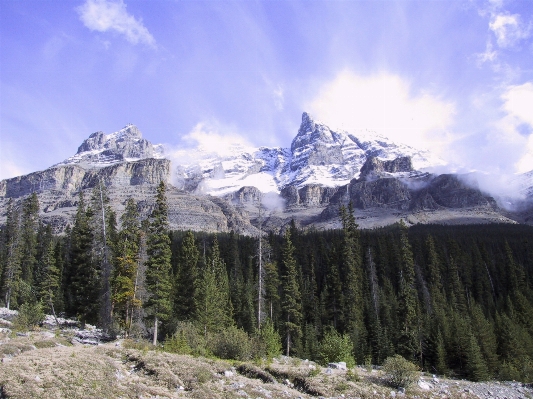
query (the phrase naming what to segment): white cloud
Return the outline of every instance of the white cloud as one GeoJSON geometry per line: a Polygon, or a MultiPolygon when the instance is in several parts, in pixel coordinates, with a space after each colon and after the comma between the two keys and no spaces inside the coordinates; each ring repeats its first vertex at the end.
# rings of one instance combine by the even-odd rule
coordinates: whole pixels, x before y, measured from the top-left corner
{"type": "Polygon", "coordinates": [[[516,145],[516,150],[515,154],[516,160],[515,167],[518,172],[524,172],[533,170],[533,114],[532,110],[533,98],[533,82],[527,82],[521,85],[516,85],[508,87],[501,97],[504,102],[502,108],[506,112],[506,116],[500,120],[498,124],[505,137],[516,145]],[[525,125],[530,127],[528,132],[523,132],[520,128],[525,125]]]}
{"type": "Polygon", "coordinates": [[[489,24],[489,28],[493,31],[496,37],[498,45],[503,48],[511,47],[521,40],[530,36],[530,28],[522,24],[520,20],[520,16],[516,14],[499,13],[493,15],[489,24]]]}
{"type": "Polygon", "coordinates": [[[87,0],[84,4],[77,9],[81,20],[87,28],[100,32],[113,31],[124,35],[128,41],[134,44],[143,43],[153,46],[155,45],[155,40],[146,27],[143,25],[142,20],[138,20],[127,12],[126,6],[122,0],[115,1],[103,0],[87,0]]]}
{"type": "Polygon", "coordinates": [[[311,113],[324,123],[350,131],[364,129],[374,130],[386,136],[395,141],[421,148],[436,148],[443,141],[447,141],[446,130],[453,120],[454,110],[454,105],[444,101],[429,93],[412,94],[409,83],[398,76],[386,73],[369,76],[360,76],[348,71],[343,71],[334,80],[324,85],[308,106],[311,113]]]}
{"type": "Polygon", "coordinates": [[[277,85],[274,89],[273,92],[273,96],[274,102],[276,109],[280,111],[283,110],[284,104],[284,91],[281,85],[277,85]]]}
{"type": "Polygon", "coordinates": [[[477,54],[476,55],[478,63],[478,66],[486,62],[493,62],[497,59],[498,55],[497,51],[493,49],[493,45],[490,39],[487,42],[485,52],[477,54]]]}
{"type": "Polygon", "coordinates": [[[227,156],[232,154],[237,150],[241,150],[254,151],[254,146],[242,135],[236,132],[235,128],[223,125],[216,121],[207,121],[199,123],[188,133],[181,137],[182,143],[176,146],[168,145],[165,146],[165,155],[179,164],[195,163],[202,155],[209,154],[216,154],[220,156],[227,156]]]}
{"type": "Polygon", "coordinates": [[[514,120],[516,124],[527,123],[533,127],[533,82],[528,82],[521,85],[510,86],[502,96],[504,103],[503,108],[508,114],[514,120]]]}

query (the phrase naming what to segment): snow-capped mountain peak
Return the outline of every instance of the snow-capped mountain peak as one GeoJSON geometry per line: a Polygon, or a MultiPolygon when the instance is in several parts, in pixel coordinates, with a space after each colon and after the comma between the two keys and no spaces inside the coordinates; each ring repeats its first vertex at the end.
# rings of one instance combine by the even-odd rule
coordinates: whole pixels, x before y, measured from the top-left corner
{"type": "Polygon", "coordinates": [[[79,147],[75,155],[56,165],[77,164],[87,168],[109,166],[107,165],[128,161],[132,161],[149,158],[155,158],[159,159],[164,158],[162,145],[154,145],[147,140],[142,138],[142,134],[138,128],[132,124],[128,124],[123,128],[116,132],[107,135],[100,131],[91,134],[79,147]]]}
{"type": "Polygon", "coordinates": [[[370,131],[350,132],[332,129],[326,125],[313,119],[308,113],[304,112],[299,130],[292,142],[290,148],[262,148],[255,150],[248,149],[240,151],[234,151],[231,155],[203,154],[200,158],[176,165],[176,175],[174,181],[179,187],[189,191],[198,191],[214,195],[225,195],[236,191],[245,186],[254,186],[264,192],[273,191],[278,193],[285,187],[289,185],[300,187],[310,184],[316,184],[327,187],[340,186],[359,176],[361,168],[368,157],[377,157],[383,160],[391,160],[404,156],[411,156],[414,167],[419,169],[435,165],[439,160],[431,157],[427,151],[421,151],[405,145],[394,143],[387,138],[370,131]]]}

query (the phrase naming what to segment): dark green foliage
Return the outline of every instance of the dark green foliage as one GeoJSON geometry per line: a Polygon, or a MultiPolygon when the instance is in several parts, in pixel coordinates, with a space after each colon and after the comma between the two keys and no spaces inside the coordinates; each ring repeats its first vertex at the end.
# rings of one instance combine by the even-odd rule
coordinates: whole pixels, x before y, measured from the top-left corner
{"type": "Polygon", "coordinates": [[[230,233],[212,234],[168,231],[167,207],[163,184],[158,191],[154,211],[149,220],[140,222],[133,199],[128,202],[119,233],[115,231],[114,214],[105,206],[105,189],[87,205],[81,195],[73,227],[62,237],[53,237],[50,227],[35,221],[31,196],[19,210],[12,203],[8,208],[6,224],[0,230],[1,300],[17,310],[40,303],[46,312],[60,312],[102,326],[105,303],[100,300],[105,290],[105,256],[112,264],[111,284],[114,317],[126,331],[131,323],[139,336],[149,334],[142,321],[146,317],[163,322],[167,350],[204,356],[214,351],[221,356],[239,358],[274,356],[283,348],[290,353],[320,361],[326,347],[343,346],[342,353],[379,364],[396,354],[402,354],[428,372],[449,374],[475,380],[501,378],[530,381],[533,373],[533,227],[517,225],[449,226],[412,226],[397,225],[371,230],[358,230],[351,210],[341,211],[344,229],[334,231],[300,231],[291,223],[285,236],[270,233],[263,243],[264,256],[262,329],[257,331],[258,295],[257,239],[230,233]],[[245,343],[239,348],[233,344],[237,338],[245,343]]]}
{"type": "Polygon", "coordinates": [[[111,297],[115,321],[128,333],[131,328],[133,312],[142,305],[137,293],[138,268],[140,259],[140,248],[141,232],[139,224],[139,215],[137,209],[137,205],[131,197],[127,202],[125,212],[121,218],[122,228],[114,245],[114,254],[113,261],[114,265],[113,272],[111,276],[111,297]]]}
{"type": "Polygon", "coordinates": [[[21,273],[20,226],[19,213],[15,208],[11,199],[8,204],[6,223],[2,231],[2,261],[3,265],[2,282],[2,294],[4,302],[4,306],[9,309],[12,305],[16,306],[21,284],[21,273]]]}
{"type": "Polygon", "coordinates": [[[387,358],[384,363],[382,370],[385,375],[385,378],[390,385],[395,388],[405,388],[415,383],[418,379],[420,374],[417,366],[399,355],[387,358]]]}
{"type": "Polygon", "coordinates": [[[211,353],[220,358],[238,360],[242,361],[251,360],[253,356],[253,344],[249,336],[245,331],[234,326],[228,326],[230,327],[224,328],[213,334],[211,334],[208,340],[208,347],[211,353]]]}
{"type": "Polygon", "coordinates": [[[175,285],[174,304],[174,311],[175,315],[178,320],[193,320],[196,313],[196,305],[195,301],[196,293],[196,288],[198,284],[198,263],[200,254],[196,244],[194,236],[192,232],[188,231],[185,236],[180,247],[178,257],[178,264],[174,287],[175,285]]]}
{"type": "Polygon", "coordinates": [[[299,339],[302,333],[301,322],[302,317],[301,310],[301,303],[300,288],[298,284],[297,267],[296,260],[294,256],[295,249],[292,243],[290,230],[286,230],[282,252],[282,262],[284,271],[282,283],[283,289],[283,297],[282,306],[286,353],[288,357],[291,352],[291,348],[297,347],[299,339]]]}
{"type": "Polygon", "coordinates": [[[37,261],[36,257],[37,251],[37,232],[39,224],[38,216],[39,212],[39,202],[36,194],[32,193],[23,203],[21,221],[21,257],[20,261],[21,265],[21,279],[27,284],[31,286],[33,284],[34,270],[37,261]]]}
{"type": "Polygon", "coordinates": [[[56,251],[56,244],[52,235],[51,226],[48,225],[45,229],[44,233],[40,235],[41,246],[42,248],[37,264],[35,284],[37,291],[37,295],[39,299],[43,304],[45,310],[49,313],[55,314],[59,304],[58,301],[61,297],[60,286],[61,288],[61,271],[57,264],[56,251]]]}
{"type": "Polygon", "coordinates": [[[93,232],[89,223],[93,213],[91,209],[86,207],[83,194],[81,191],[80,194],[77,211],[70,239],[70,246],[69,257],[70,261],[68,273],[67,294],[68,313],[76,315],[84,325],[86,323],[96,324],[98,320],[100,299],[101,279],[99,266],[94,260],[92,254],[93,232]]]}
{"type": "Polygon", "coordinates": [[[263,325],[259,333],[259,340],[263,347],[263,351],[262,355],[269,359],[279,356],[282,352],[281,338],[279,334],[275,329],[274,325],[271,320],[267,320],[263,325]]]}
{"type": "Polygon", "coordinates": [[[353,355],[353,344],[350,338],[347,334],[341,335],[334,329],[331,328],[326,330],[324,336],[320,342],[318,353],[318,358],[322,365],[326,366],[331,362],[345,362],[348,367],[353,367],[355,363],[353,355]]]}
{"type": "Polygon", "coordinates": [[[38,326],[43,321],[45,316],[43,310],[42,303],[33,301],[35,302],[28,302],[20,306],[19,313],[15,319],[13,324],[15,329],[25,331],[32,330],[38,326]]]}
{"type": "Polygon", "coordinates": [[[398,352],[409,360],[414,360],[416,354],[419,349],[417,336],[418,332],[418,302],[415,284],[414,261],[407,235],[406,228],[402,223],[400,235],[400,265],[399,278],[400,282],[399,293],[399,310],[400,328],[398,340],[398,352]]]}
{"type": "Polygon", "coordinates": [[[166,186],[162,180],[157,190],[156,204],[150,218],[149,233],[147,243],[147,252],[148,258],[146,264],[146,286],[149,296],[145,306],[154,322],[153,343],[157,344],[158,326],[159,321],[164,321],[170,318],[172,309],[171,300],[172,283],[171,280],[171,241],[169,236],[168,223],[168,206],[166,196],[166,186]]]}

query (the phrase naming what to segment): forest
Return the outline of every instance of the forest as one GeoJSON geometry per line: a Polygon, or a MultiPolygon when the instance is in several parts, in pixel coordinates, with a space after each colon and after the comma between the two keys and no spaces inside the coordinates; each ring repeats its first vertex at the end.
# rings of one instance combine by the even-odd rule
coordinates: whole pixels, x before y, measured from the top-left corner
{"type": "Polygon", "coordinates": [[[229,233],[214,234],[186,231],[170,231],[168,225],[168,206],[163,182],[158,188],[154,207],[148,220],[140,220],[137,203],[131,198],[127,201],[125,211],[119,221],[109,205],[105,187],[96,187],[89,199],[80,194],[73,224],[61,235],[53,235],[51,226],[40,222],[38,196],[30,195],[19,209],[10,204],[5,225],[0,230],[0,306],[22,310],[38,305],[48,314],[77,318],[82,325],[93,324],[114,335],[149,338],[156,344],[161,341],[192,350],[191,329],[196,339],[234,332],[234,336],[263,340],[276,339],[286,355],[322,360],[325,341],[336,340],[348,348],[350,358],[358,364],[382,364],[387,357],[398,354],[431,373],[478,380],[498,379],[532,382],[533,375],[533,226],[498,224],[450,226],[440,225],[417,225],[409,227],[402,223],[370,230],[359,230],[352,206],[339,208],[343,229],[326,231],[300,230],[292,222],[281,234],[267,233],[260,238],[229,233]]]}

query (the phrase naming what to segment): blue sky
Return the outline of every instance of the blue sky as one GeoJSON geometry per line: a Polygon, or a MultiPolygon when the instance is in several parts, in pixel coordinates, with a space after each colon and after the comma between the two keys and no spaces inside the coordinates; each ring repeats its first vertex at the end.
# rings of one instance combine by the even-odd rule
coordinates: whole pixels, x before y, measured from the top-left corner
{"type": "Polygon", "coordinates": [[[152,0],[0,1],[0,179],[41,170],[70,156],[90,133],[100,130],[110,134],[130,122],[137,125],[149,141],[180,147],[220,141],[220,137],[232,137],[256,146],[289,146],[299,126],[303,110],[328,124],[346,129],[374,129],[398,141],[427,148],[466,170],[474,169],[495,174],[509,174],[533,170],[533,1],[427,1],[223,1],[152,0]]]}

